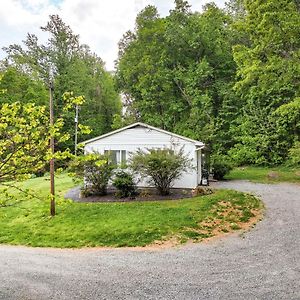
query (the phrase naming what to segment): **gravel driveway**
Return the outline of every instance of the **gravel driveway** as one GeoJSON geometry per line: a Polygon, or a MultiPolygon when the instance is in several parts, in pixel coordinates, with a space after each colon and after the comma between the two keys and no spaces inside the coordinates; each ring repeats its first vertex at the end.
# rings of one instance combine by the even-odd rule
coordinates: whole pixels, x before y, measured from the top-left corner
{"type": "Polygon", "coordinates": [[[244,181],[234,181],[215,184],[219,187],[232,188],[243,191],[254,192],[262,197],[267,209],[265,219],[247,234],[231,236],[209,243],[196,244],[170,249],[147,251],[125,249],[105,250],[101,249],[75,250],[42,249],[10,246],[0,246],[0,299],[31,299],[182,299],[300,299],[300,186],[289,184],[268,185],[251,183],[244,181]]]}

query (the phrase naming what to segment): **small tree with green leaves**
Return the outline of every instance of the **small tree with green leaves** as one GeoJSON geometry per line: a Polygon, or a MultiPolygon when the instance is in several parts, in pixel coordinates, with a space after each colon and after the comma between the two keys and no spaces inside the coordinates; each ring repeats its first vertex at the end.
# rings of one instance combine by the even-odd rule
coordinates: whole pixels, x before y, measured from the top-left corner
{"type": "Polygon", "coordinates": [[[141,175],[141,177],[147,180],[157,188],[158,192],[162,195],[166,195],[170,194],[170,190],[173,185],[175,180],[180,178],[183,172],[186,172],[192,168],[191,160],[184,154],[183,148],[176,152],[170,149],[148,149],[144,151],[140,149],[131,157],[130,166],[133,170],[135,172],[141,175]]]}
{"type": "Polygon", "coordinates": [[[38,196],[26,190],[24,190],[14,183],[14,181],[21,181],[29,178],[34,174],[44,172],[50,158],[59,159],[65,159],[71,155],[69,151],[59,151],[53,155],[50,151],[49,146],[49,141],[50,137],[54,137],[57,142],[65,141],[69,136],[61,131],[63,124],[63,120],[59,119],[50,127],[48,116],[45,106],[38,106],[32,103],[22,104],[18,101],[10,104],[4,104],[0,106],[0,182],[1,192],[4,196],[1,200],[0,207],[14,205],[28,198],[38,198],[38,196]],[[12,188],[22,192],[21,200],[14,194],[7,191],[12,188]]]}
{"type": "Polygon", "coordinates": [[[81,180],[84,178],[85,186],[83,191],[85,195],[107,195],[107,185],[113,174],[114,166],[110,158],[109,154],[102,154],[95,152],[89,154],[75,157],[74,160],[70,163],[70,167],[71,175],[81,180]]]}
{"type": "MultiPolygon", "coordinates": [[[[65,142],[70,138],[70,134],[63,132],[64,120],[61,118],[57,118],[52,126],[49,123],[48,113],[45,106],[41,106],[30,103],[23,104],[19,102],[0,104],[0,184],[2,193],[6,193],[9,188],[14,188],[21,191],[23,190],[12,182],[15,181],[21,181],[29,178],[34,174],[45,171],[50,159],[61,160],[72,157],[71,152],[67,149],[64,151],[57,151],[53,155],[49,148],[49,141],[52,136],[57,144],[65,142]]],[[[71,108],[73,104],[81,105],[84,101],[83,96],[74,97],[72,93],[67,93],[64,95],[65,111],[71,108]]],[[[14,195],[7,195],[1,202],[0,207],[14,204],[20,202],[14,195]]],[[[81,125],[80,129],[82,133],[89,133],[89,128],[81,125]]],[[[0,100],[5,91],[0,90],[0,100]]],[[[26,194],[29,195],[28,191],[22,191],[26,194]]]]}
{"type": "MultiPolygon", "coordinates": [[[[45,107],[37,106],[33,104],[28,104],[22,105],[19,101],[11,104],[3,104],[0,108],[0,185],[13,180],[20,180],[28,178],[32,174],[37,172],[43,168],[45,164],[45,156],[48,150],[49,134],[48,118],[45,114],[45,107]]],[[[57,129],[57,128],[52,130],[53,134],[57,129]]]]}

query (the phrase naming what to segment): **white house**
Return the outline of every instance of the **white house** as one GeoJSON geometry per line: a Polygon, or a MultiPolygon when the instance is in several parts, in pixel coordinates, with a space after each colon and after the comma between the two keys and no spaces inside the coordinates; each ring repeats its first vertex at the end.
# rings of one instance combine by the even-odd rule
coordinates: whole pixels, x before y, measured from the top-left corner
{"type": "MultiPolygon", "coordinates": [[[[133,153],[138,149],[147,149],[152,148],[159,149],[170,148],[175,151],[183,148],[184,153],[192,160],[193,168],[187,172],[182,174],[181,178],[175,181],[173,188],[194,188],[201,183],[202,173],[202,152],[205,146],[204,143],[182,136],[139,122],[138,122],[84,142],[84,147],[85,153],[89,153],[93,152],[104,153],[107,151],[111,152],[117,164],[125,163],[131,153],[133,153]]],[[[144,181],[138,183],[138,186],[147,186],[149,185],[144,181]]]]}

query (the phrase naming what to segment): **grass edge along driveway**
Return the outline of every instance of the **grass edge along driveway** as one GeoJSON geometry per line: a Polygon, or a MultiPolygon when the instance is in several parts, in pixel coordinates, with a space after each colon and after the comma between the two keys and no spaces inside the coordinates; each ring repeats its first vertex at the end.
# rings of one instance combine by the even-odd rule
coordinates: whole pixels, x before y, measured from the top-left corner
{"type": "Polygon", "coordinates": [[[229,174],[225,176],[225,179],[230,180],[249,180],[253,182],[268,183],[288,182],[293,183],[300,183],[300,168],[294,167],[287,167],[283,166],[270,168],[266,167],[246,166],[244,167],[239,167],[232,170],[229,174]]]}
{"type": "MultiPolygon", "coordinates": [[[[256,221],[261,215],[263,204],[259,199],[251,195],[231,190],[218,190],[211,195],[179,200],[123,203],[75,203],[61,198],[57,202],[57,215],[53,218],[49,216],[49,204],[46,196],[49,189],[49,181],[47,177],[42,177],[29,180],[21,184],[23,187],[30,188],[35,193],[45,198],[45,200],[26,200],[17,205],[0,208],[0,243],[5,244],[45,247],[73,248],[103,246],[114,247],[133,246],[144,246],[173,239],[178,243],[184,243],[189,240],[198,241],[225,233],[244,228],[247,223],[256,221]]],[[[60,197],[74,185],[71,178],[63,174],[56,178],[56,188],[60,197]]]]}

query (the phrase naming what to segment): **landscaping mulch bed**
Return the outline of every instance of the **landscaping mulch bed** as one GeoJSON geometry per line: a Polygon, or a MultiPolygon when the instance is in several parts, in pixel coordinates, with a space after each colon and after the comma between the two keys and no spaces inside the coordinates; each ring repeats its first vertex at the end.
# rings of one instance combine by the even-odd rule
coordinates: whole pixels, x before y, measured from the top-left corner
{"type": "Polygon", "coordinates": [[[108,189],[107,195],[103,196],[94,196],[82,197],[80,187],[76,187],[68,191],[65,197],[74,201],[79,202],[122,202],[145,201],[152,201],[171,200],[175,200],[187,198],[192,198],[192,189],[171,189],[170,195],[165,196],[159,195],[155,188],[138,188],[138,194],[134,197],[120,198],[116,196],[116,190],[112,188],[108,189]]]}

